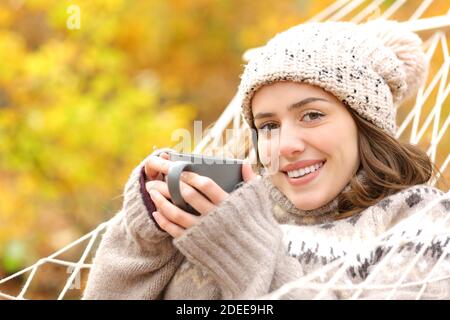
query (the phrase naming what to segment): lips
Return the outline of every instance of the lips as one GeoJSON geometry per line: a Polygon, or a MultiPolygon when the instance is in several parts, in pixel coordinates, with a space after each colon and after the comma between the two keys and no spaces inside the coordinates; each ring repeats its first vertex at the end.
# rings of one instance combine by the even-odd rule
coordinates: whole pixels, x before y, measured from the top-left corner
{"type": "Polygon", "coordinates": [[[300,161],[284,166],[280,171],[284,173],[287,173],[288,171],[292,171],[301,169],[316,164],[321,163],[325,164],[326,163],[326,159],[319,159],[317,160],[304,160],[300,161]]]}
{"type": "Polygon", "coordinates": [[[316,179],[322,171],[326,161],[324,161],[324,165],[322,165],[319,169],[314,171],[314,172],[296,178],[292,178],[288,176],[287,172],[283,172],[283,174],[286,178],[288,183],[293,187],[297,187],[305,185],[316,179]]]}
{"type": "Polygon", "coordinates": [[[318,171],[324,164],[324,162],[321,162],[321,163],[306,167],[298,170],[288,171],[287,174],[290,178],[297,178],[316,172],[314,171],[318,171]]]}

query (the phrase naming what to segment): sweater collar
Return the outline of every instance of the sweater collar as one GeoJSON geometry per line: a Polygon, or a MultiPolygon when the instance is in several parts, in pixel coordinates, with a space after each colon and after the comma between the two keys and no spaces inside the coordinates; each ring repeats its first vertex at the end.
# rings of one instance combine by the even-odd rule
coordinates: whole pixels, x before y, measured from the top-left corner
{"type": "MultiPolygon", "coordinates": [[[[286,213],[294,216],[296,221],[308,224],[322,223],[335,220],[339,214],[338,209],[338,199],[341,194],[350,190],[351,188],[350,181],[335,198],[318,208],[310,210],[303,210],[296,207],[272,182],[270,175],[264,174],[262,176],[262,180],[268,191],[271,198],[279,209],[286,213]]],[[[363,180],[366,174],[364,170],[360,168],[357,173],[358,180],[363,180]]]]}

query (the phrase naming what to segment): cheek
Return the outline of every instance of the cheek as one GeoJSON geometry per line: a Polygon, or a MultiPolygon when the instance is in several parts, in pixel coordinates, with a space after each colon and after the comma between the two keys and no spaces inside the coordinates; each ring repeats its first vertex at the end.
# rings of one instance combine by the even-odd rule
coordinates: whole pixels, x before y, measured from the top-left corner
{"type": "Polygon", "coordinates": [[[353,168],[355,164],[358,160],[358,150],[357,133],[356,128],[353,122],[342,122],[342,126],[337,126],[328,132],[333,132],[333,134],[326,134],[327,143],[324,144],[328,150],[329,154],[334,155],[335,159],[340,162],[339,166],[343,166],[346,167],[350,166],[353,168]]]}
{"type": "Polygon", "coordinates": [[[332,156],[339,152],[346,146],[346,140],[341,136],[337,133],[333,134],[331,134],[329,130],[327,133],[323,135],[322,136],[322,141],[321,143],[322,147],[322,151],[332,156]]]}
{"type": "Polygon", "coordinates": [[[332,155],[336,151],[338,147],[342,145],[342,140],[338,136],[333,130],[326,129],[315,133],[315,135],[312,135],[309,140],[311,145],[315,147],[318,150],[325,155],[332,155]]]}

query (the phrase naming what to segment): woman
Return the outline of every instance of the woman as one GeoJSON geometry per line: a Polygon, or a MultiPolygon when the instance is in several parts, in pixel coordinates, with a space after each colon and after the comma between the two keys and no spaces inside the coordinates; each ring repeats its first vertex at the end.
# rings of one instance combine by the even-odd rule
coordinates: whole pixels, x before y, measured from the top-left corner
{"type": "MultiPolygon", "coordinates": [[[[449,243],[449,237],[429,239],[418,236],[438,226],[448,233],[450,202],[442,199],[444,192],[425,184],[434,174],[433,166],[426,154],[415,147],[395,140],[395,106],[415,92],[427,73],[426,59],[420,48],[420,39],[393,22],[370,22],[364,25],[330,22],[299,25],[277,35],[252,57],[244,71],[239,89],[244,116],[250,127],[257,130],[259,159],[257,168],[263,179],[256,178],[249,165],[243,165],[245,185],[229,195],[208,178],[186,172],[182,178],[182,196],[202,215],[194,216],[172,205],[166,182],[159,177],[167,172],[171,163],[162,149],[147,158],[134,170],[125,188],[123,208],[109,226],[98,249],[84,295],[84,299],[215,299],[278,298],[277,289],[295,280],[301,281],[301,290],[286,290],[280,298],[309,299],[319,293],[322,298],[349,298],[356,292],[345,287],[373,278],[379,288],[363,291],[360,297],[381,298],[389,295],[389,286],[400,279],[406,282],[423,280],[440,258],[439,264],[432,272],[440,281],[430,282],[423,292],[423,298],[449,298],[450,265],[445,252],[449,243]],[[410,241],[395,246],[390,232],[406,225],[401,235],[410,241]],[[410,220],[428,205],[433,205],[427,214],[420,216],[420,224],[410,220]],[[420,263],[408,269],[409,264],[418,253],[422,254],[420,263]],[[338,279],[332,277],[339,267],[345,271],[338,279]],[[328,270],[317,279],[313,277],[317,270],[328,270]],[[331,278],[335,285],[321,290],[331,278]]],[[[391,298],[414,298],[422,286],[398,288],[391,298]]]]}

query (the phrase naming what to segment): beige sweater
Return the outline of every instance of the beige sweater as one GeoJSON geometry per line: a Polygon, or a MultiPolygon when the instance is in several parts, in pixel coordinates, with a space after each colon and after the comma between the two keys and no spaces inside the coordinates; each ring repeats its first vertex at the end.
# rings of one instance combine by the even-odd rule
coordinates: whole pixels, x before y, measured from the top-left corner
{"type": "MultiPolygon", "coordinates": [[[[450,298],[450,269],[448,250],[450,223],[444,220],[450,210],[450,202],[441,190],[424,185],[412,187],[384,199],[378,204],[367,209],[357,216],[307,226],[297,214],[291,203],[266,178],[253,180],[234,192],[210,213],[178,239],[174,239],[156,225],[143,200],[147,196],[142,181],[142,162],[133,172],[125,187],[123,208],[111,221],[97,250],[84,294],[83,299],[238,299],[271,298],[312,299],[343,265],[340,261],[345,261],[344,272],[321,298],[342,299],[351,297],[355,290],[347,287],[367,279],[384,256],[388,262],[374,278],[374,284],[381,285],[393,284],[406,274],[405,282],[420,281],[425,277],[441,257],[440,265],[434,269],[432,278],[442,278],[427,285],[422,299],[450,298]],[[434,201],[436,203],[430,212],[401,232],[408,241],[404,242],[392,252],[392,245],[374,245],[374,239],[395,227],[401,227],[401,222],[434,201]],[[280,298],[276,290],[288,283],[298,279],[302,281],[297,289],[287,291],[280,298]],[[430,239],[414,238],[430,231],[439,226],[445,231],[443,236],[430,239]],[[406,272],[408,265],[419,251],[423,255],[410,271],[406,272]],[[329,272],[318,277],[310,277],[317,271],[329,266],[329,272]]],[[[391,297],[397,299],[413,299],[422,285],[402,287],[391,297]]],[[[364,290],[360,298],[385,298],[389,292],[388,288],[378,287],[371,290],[364,290]]]]}

